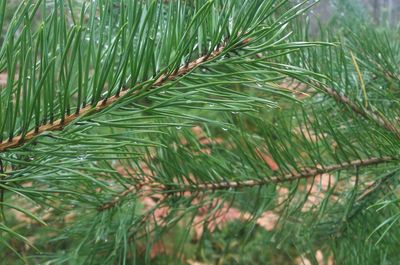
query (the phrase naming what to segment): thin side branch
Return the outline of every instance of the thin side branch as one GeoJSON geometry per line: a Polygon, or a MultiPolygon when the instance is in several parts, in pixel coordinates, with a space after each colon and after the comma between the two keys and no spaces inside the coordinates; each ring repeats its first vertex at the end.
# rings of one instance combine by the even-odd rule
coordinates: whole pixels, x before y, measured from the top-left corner
{"type": "Polygon", "coordinates": [[[255,180],[249,180],[225,182],[213,183],[206,183],[195,185],[168,185],[175,188],[172,190],[168,190],[163,184],[157,183],[141,183],[138,185],[133,186],[121,193],[111,201],[102,205],[97,210],[102,211],[115,207],[124,197],[135,191],[143,192],[143,187],[148,187],[144,192],[148,192],[152,189],[159,190],[165,194],[170,194],[186,192],[200,192],[243,188],[261,186],[271,184],[276,184],[286,182],[290,182],[302,179],[314,178],[319,175],[341,170],[345,170],[354,167],[362,167],[376,165],[384,163],[398,161],[398,159],[390,157],[382,157],[380,158],[370,158],[363,160],[356,160],[349,162],[327,166],[320,168],[308,168],[301,171],[287,174],[283,176],[273,176],[255,180]]]}
{"type": "MultiPolygon", "coordinates": [[[[24,144],[35,137],[45,132],[55,131],[64,129],[63,127],[73,122],[78,118],[86,115],[89,113],[98,112],[102,110],[116,102],[123,96],[131,92],[131,89],[123,89],[119,94],[103,100],[101,100],[95,105],[88,105],[82,108],[79,113],[77,113],[67,116],[63,119],[57,120],[50,124],[46,124],[41,126],[40,127],[30,131],[26,135],[22,135],[15,137],[10,140],[1,142],[0,145],[0,152],[3,152],[9,149],[18,147],[24,144]]],[[[188,73],[198,67],[202,64],[213,59],[222,53],[225,48],[225,42],[217,47],[211,54],[203,56],[179,68],[170,75],[163,74],[153,83],[152,87],[157,87],[162,85],[169,81],[173,80],[188,73]]]]}
{"type": "Polygon", "coordinates": [[[299,172],[290,173],[283,176],[273,176],[269,178],[253,180],[226,182],[215,183],[201,184],[194,187],[196,191],[201,190],[213,190],[234,189],[241,188],[258,186],[270,184],[275,184],[303,179],[316,177],[318,175],[329,173],[335,171],[348,169],[354,167],[361,167],[375,165],[383,163],[392,162],[397,159],[390,157],[383,157],[381,158],[371,158],[363,160],[356,160],[349,162],[327,166],[325,166],[322,168],[308,168],[303,170],[299,172]]]}
{"type": "Polygon", "coordinates": [[[394,126],[391,122],[381,115],[360,107],[349,99],[349,98],[345,96],[340,94],[334,90],[328,87],[324,86],[317,86],[338,102],[347,106],[351,109],[356,113],[367,119],[374,121],[377,125],[383,128],[392,133],[400,140],[400,133],[399,129],[394,126]]]}

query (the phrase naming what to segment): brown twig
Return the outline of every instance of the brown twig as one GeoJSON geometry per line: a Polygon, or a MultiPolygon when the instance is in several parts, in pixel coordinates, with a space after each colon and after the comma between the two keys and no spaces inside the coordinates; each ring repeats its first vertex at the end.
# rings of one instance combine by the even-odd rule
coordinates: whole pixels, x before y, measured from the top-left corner
{"type": "Polygon", "coordinates": [[[341,95],[336,91],[331,88],[324,86],[318,85],[316,86],[325,92],[339,103],[343,104],[347,106],[356,113],[361,116],[365,118],[373,121],[379,126],[383,128],[392,133],[400,140],[400,132],[398,128],[397,128],[389,121],[386,118],[379,114],[366,109],[360,107],[352,101],[347,97],[343,95],[341,95]]]}
{"type": "MultiPolygon", "coordinates": [[[[17,136],[7,141],[0,142],[0,152],[3,152],[9,149],[18,147],[24,144],[28,141],[41,134],[45,132],[55,131],[60,130],[65,126],[73,122],[78,118],[86,115],[89,113],[98,112],[104,109],[114,103],[118,101],[122,96],[126,95],[131,92],[131,89],[125,89],[117,95],[111,97],[105,100],[101,100],[95,105],[88,105],[84,107],[77,113],[69,115],[62,119],[57,120],[50,124],[46,124],[28,132],[27,134],[23,135],[17,136]]],[[[152,87],[157,87],[162,85],[168,81],[174,80],[178,77],[186,74],[198,67],[202,64],[215,58],[222,53],[225,48],[225,43],[223,43],[215,50],[210,54],[201,57],[179,68],[170,75],[163,74],[153,83],[152,87]]]]}
{"type": "Polygon", "coordinates": [[[383,157],[379,158],[370,158],[363,160],[356,160],[340,164],[336,164],[319,168],[312,168],[304,169],[299,172],[290,173],[283,176],[274,176],[262,179],[212,183],[206,183],[195,185],[169,185],[174,188],[168,191],[162,183],[154,183],[153,181],[146,183],[140,183],[139,185],[133,186],[121,193],[110,202],[101,205],[98,209],[100,212],[111,208],[115,206],[125,197],[136,190],[140,190],[140,187],[147,186],[150,188],[158,189],[165,194],[170,194],[195,191],[195,192],[223,190],[230,189],[236,189],[266,185],[270,184],[274,184],[316,177],[318,175],[324,174],[335,171],[348,169],[354,167],[361,167],[381,164],[389,162],[398,161],[397,159],[390,157],[383,157]]]}
{"type": "Polygon", "coordinates": [[[283,176],[273,176],[269,178],[253,180],[236,181],[228,182],[212,183],[204,184],[200,184],[194,187],[196,191],[201,190],[218,190],[251,187],[269,184],[276,184],[285,182],[298,180],[308,178],[312,178],[318,175],[324,174],[335,171],[348,169],[354,167],[359,167],[375,165],[388,162],[392,162],[397,159],[390,157],[383,157],[381,158],[370,158],[363,160],[356,160],[349,162],[327,166],[325,166],[322,168],[310,168],[304,169],[299,172],[290,173],[283,176]]]}

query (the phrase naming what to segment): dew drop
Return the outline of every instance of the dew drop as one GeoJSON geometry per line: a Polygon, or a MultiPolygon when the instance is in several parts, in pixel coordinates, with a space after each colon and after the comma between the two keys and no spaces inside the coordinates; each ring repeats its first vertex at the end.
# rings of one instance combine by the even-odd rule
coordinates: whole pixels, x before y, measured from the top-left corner
{"type": "Polygon", "coordinates": [[[77,156],[78,160],[82,161],[87,159],[87,155],[85,154],[81,154],[83,155],[79,155],[78,158],[77,156]]]}
{"type": "Polygon", "coordinates": [[[227,131],[228,131],[228,128],[222,128],[222,130],[227,131]]]}
{"type": "Polygon", "coordinates": [[[177,131],[178,130],[181,130],[183,128],[180,126],[176,126],[177,131]]]}

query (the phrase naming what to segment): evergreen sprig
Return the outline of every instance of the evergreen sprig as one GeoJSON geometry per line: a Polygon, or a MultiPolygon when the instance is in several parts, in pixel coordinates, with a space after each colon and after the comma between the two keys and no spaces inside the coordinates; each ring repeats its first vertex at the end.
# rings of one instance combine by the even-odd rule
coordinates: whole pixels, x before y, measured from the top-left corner
{"type": "MultiPolygon", "coordinates": [[[[0,72],[7,75],[6,85],[0,89],[0,245],[25,262],[56,264],[147,264],[153,262],[151,252],[160,240],[174,236],[171,255],[179,264],[191,233],[204,233],[197,243],[205,251],[204,239],[229,210],[239,211],[244,222],[236,226],[236,233],[243,234],[243,250],[263,217],[268,216],[273,226],[266,239],[289,254],[301,255],[325,246],[339,263],[364,248],[361,242],[349,247],[355,235],[373,238],[385,227],[375,242],[394,241],[397,233],[387,236],[399,220],[396,189],[400,171],[399,84],[399,42],[389,36],[399,31],[346,24],[321,30],[320,41],[314,41],[308,30],[306,13],[316,3],[267,0],[117,1],[27,0],[17,5],[10,20],[11,1],[0,2],[0,28],[6,25],[6,32],[0,40],[0,72]],[[370,216],[369,233],[361,233],[366,215],[370,216]],[[31,230],[26,232],[26,219],[30,220],[31,230]],[[375,207],[385,214],[372,213],[375,207]]],[[[392,253],[380,247],[360,254],[360,261],[374,252],[380,258],[392,253]]]]}

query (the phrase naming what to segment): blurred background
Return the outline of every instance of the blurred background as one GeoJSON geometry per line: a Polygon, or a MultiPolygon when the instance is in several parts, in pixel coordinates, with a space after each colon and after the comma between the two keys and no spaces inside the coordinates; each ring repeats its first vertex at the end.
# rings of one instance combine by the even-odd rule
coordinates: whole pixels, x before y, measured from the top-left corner
{"type": "Polygon", "coordinates": [[[400,0],[360,0],[356,1],[342,0],[320,0],[320,2],[313,12],[323,21],[326,21],[330,19],[334,13],[336,9],[344,8],[344,6],[350,3],[357,6],[361,9],[365,10],[371,14],[369,14],[375,23],[379,24],[384,23],[396,24],[399,22],[400,10],[400,0]]]}

